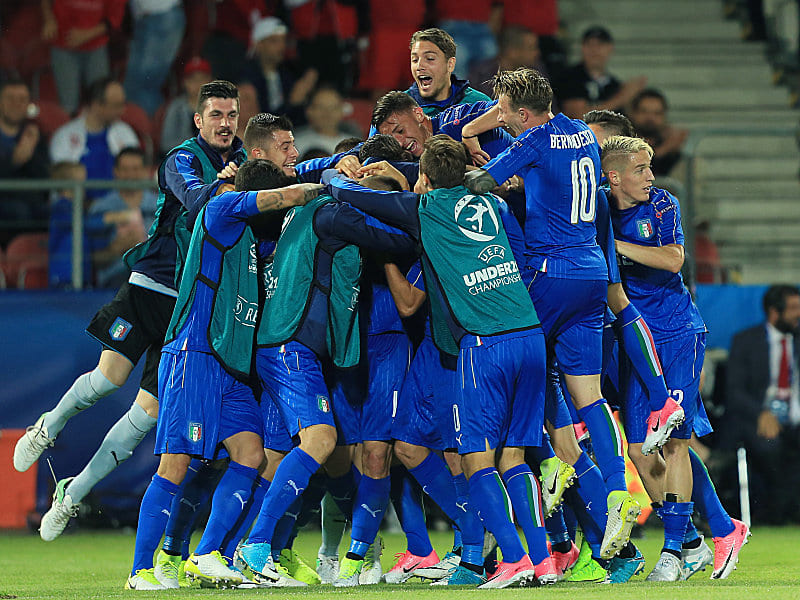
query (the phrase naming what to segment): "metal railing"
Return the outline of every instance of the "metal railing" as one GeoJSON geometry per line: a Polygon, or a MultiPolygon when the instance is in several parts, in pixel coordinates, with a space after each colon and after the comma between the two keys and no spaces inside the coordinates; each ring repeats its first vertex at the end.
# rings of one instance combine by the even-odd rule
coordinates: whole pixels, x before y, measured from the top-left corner
{"type": "Polygon", "coordinates": [[[72,239],[73,239],[71,260],[72,266],[72,284],[75,289],[83,289],[84,285],[83,258],[83,245],[74,241],[83,239],[84,225],[84,213],[86,190],[127,190],[131,189],[158,190],[155,180],[56,180],[52,179],[28,180],[0,179],[0,202],[3,201],[2,192],[33,192],[67,190],[72,190],[72,239]]]}
{"type": "Polygon", "coordinates": [[[793,126],[783,128],[771,127],[724,128],[715,127],[701,128],[693,128],[687,141],[682,151],[686,164],[685,198],[680,198],[682,202],[683,224],[685,239],[685,251],[692,273],[696,273],[695,256],[695,223],[697,212],[697,193],[698,177],[697,170],[698,148],[703,141],[715,137],[754,136],[764,137],[771,136],[786,138],[792,137],[800,141],[800,123],[793,126]]]}

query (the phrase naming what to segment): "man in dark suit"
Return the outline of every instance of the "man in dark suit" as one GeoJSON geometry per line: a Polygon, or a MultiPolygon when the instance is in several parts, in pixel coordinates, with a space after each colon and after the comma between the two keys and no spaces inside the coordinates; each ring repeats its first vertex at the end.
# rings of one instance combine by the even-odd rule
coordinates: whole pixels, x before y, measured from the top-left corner
{"type": "Polygon", "coordinates": [[[800,477],[797,467],[800,463],[800,364],[800,340],[797,333],[800,320],[800,288],[788,285],[773,285],[766,292],[763,299],[766,322],[737,333],[732,342],[727,368],[727,404],[723,433],[729,448],[742,447],[747,449],[754,520],[770,522],[782,522],[800,517],[795,491],[800,488],[800,477]]]}

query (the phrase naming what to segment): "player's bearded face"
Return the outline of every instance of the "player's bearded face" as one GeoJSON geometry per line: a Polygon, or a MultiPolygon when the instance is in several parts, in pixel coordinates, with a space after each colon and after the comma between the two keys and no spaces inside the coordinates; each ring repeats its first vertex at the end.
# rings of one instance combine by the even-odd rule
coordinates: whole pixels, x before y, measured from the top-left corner
{"type": "Polygon", "coordinates": [[[223,154],[230,150],[238,128],[239,108],[237,99],[229,98],[210,98],[206,103],[202,115],[195,114],[195,123],[198,128],[203,139],[213,148],[223,154]]]}

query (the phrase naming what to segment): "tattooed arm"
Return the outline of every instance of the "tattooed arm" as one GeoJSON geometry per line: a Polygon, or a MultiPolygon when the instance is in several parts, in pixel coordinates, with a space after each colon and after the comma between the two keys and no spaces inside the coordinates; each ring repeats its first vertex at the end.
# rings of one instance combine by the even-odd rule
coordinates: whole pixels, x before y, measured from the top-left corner
{"type": "Polygon", "coordinates": [[[272,190],[259,191],[257,195],[257,207],[260,212],[270,212],[307,204],[308,202],[317,197],[324,188],[322,184],[305,183],[301,184],[295,184],[285,187],[272,190]]]}

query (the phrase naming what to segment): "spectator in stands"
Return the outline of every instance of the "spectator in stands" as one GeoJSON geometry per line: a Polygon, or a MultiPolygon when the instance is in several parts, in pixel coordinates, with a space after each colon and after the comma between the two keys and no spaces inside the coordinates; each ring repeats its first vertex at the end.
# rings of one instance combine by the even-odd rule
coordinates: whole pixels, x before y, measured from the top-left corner
{"type": "Polygon", "coordinates": [[[285,114],[294,122],[304,122],[303,108],[318,79],[318,72],[310,67],[300,77],[286,60],[287,38],[287,28],[278,18],[268,17],[258,21],[254,26],[251,35],[251,52],[254,58],[243,68],[242,79],[253,84],[257,90],[260,111],[275,114],[285,114]]]}
{"type": "Polygon", "coordinates": [[[202,55],[211,63],[213,78],[234,82],[240,79],[245,62],[252,29],[257,22],[269,15],[265,0],[218,0],[214,4],[214,25],[203,46],[202,55]]]}
{"type": "Polygon", "coordinates": [[[124,86],[128,99],[142,108],[152,117],[163,101],[161,90],[182,42],[186,21],[182,0],[130,0],[131,13],[133,18],[133,37],[130,44],[124,86]]]}
{"type": "Polygon", "coordinates": [[[466,79],[471,69],[478,61],[494,58],[498,52],[496,36],[500,31],[503,9],[502,5],[493,0],[437,0],[435,4],[436,16],[439,27],[451,35],[458,48],[458,59],[454,72],[457,78],[466,79]]]}
{"type": "Polygon", "coordinates": [[[583,33],[581,48],[582,61],[578,64],[566,69],[556,83],[556,95],[559,99],[563,113],[572,118],[578,118],[590,110],[610,110],[623,113],[629,103],[646,85],[646,77],[642,76],[623,82],[608,72],[608,62],[614,50],[613,38],[608,30],[601,26],[592,26],[583,33]]]}
{"type": "MultiPolygon", "coordinates": [[[[96,283],[100,287],[118,287],[127,281],[130,271],[122,260],[123,253],[145,239],[154,220],[157,207],[158,197],[154,190],[134,189],[117,189],[94,201],[89,208],[86,227],[96,249],[92,256],[96,283]]],[[[139,147],[121,149],[115,160],[114,178],[121,180],[147,180],[149,168],[145,161],[144,153],[139,147]]]]}
{"type": "Polygon", "coordinates": [[[668,105],[665,96],[659,91],[653,88],[648,88],[643,90],[632,99],[630,113],[630,118],[639,136],[643,138],[650,144],[654,151],[651,167],[653,172],[657,177],[669,175],[673,168],[681,157],[681,150],[687,139],[689,134],[687,130],[674,127],[669,124],[667,118],[668,105]]]}
{"type": "Polygon", "coordinates": [[[695,279],[697,283],[727,283],[727,273],[722,266],[718,248],[715,242],[710,237],[709,232],[711,224],[708,219],[704,219],[696,224],[694,232],[694,253],[696,274],[695,279]]]}
{"type": "Polygon", "coordinates": [[[410,45],[411,57],[411,72],[415,82],[405,92],[416,100],[427,116],[435,115],[449,107],[460,104],[467,104],[490,99],[488,96],[470,87],[469,81],[458,79],[453,74],[456,63],[456,45],[453,39],[445,30],[435,28],[415,32],[411,37],[410,45]]]}
{"type": "MultiPolygon", "coordinates": [[[[0,179],[31,179],[40,178],[49,171],[49,161],[46,142],[37,125],[29,119],[30,93],[27,84],[20,79],[10,79],[0,83],[0,179]]],[[[46,193],[32,192],[15,192],[3,191],[0,200],[0,218],[5,224],[14,221],[46,221],[48,213],[46,193]]],[[[35,228],[33,223],[29,223],[26,227],[35,228]]]]}
{"type": "Polygon", "coordinates": [[[260,112],[258,94],[256,87],[250,82],[245,81],[236,84],[239,92],[239,117],[243,122],[247,122],[252,117],[260,112]]]}
{"type": "Polygon", "coordinates": [[[732,449],[742,446],[747,450],[754,521],[774,523],[798,519],[800,512],[797,501],[797,491],[800,487],[800,413],[800,341],[797,334],[800,321],[800,289],[791,285],[772,285],[762,298],[766,322],[744,330],[734,335],[726,370],[726,387],[727,403],[722,434],[727,436],[727,446],[732,449]]]}
{"type": "Polygon", "coordinates": [[[306,152],[313,148],[324,149],[329,155],[333,154],[337,143],[343,139],[361,133],[344,121],[344,100],[335,88],[324,85],[316,89],[311,95],[309,104],[306,108],[305,112],[308,124],[295,130],[295,143],[300,152],[306,152]]]}
{"type": "MultiPolygon", "coordinates": [[[[121,84],[111,79],[105,78],[97,81],[90,86],[88,104],[85,110],[80,116],[61,127],[53,135],[50,146],[50,152],[52,163],[65,162],[81,162],[86,168],[88,179],[111,179],[113,175],[114,157],[125,147],[139,146],[139,141],[135,132],[129,125],[120,120],[125,104],[125,93],[121,84]]],[[[91,193],[87,193],[87,197],[97,198],[105,192],[96,190],[91,193]]]]}
{"type": "Polygon", "coordinates": [[[360,72],[359,87],[369,92],[373,100],[383,96],[387,91],[402,89],[408,82],[408,58],[399,50],[406,47],[412,35],[423,26],[425,16],[426,4],[425,0],[369,0],[369,22],[368,26],[369,36],[365,65],[360,72]]]}
{"type": "MultiPolygon", "coordinates": [[[[68,287],[72,285],[72,246],[73,242],[72,227],[73,200],[74,192],[71,187],[55,191],[51,200],[49,230],[49,259],[48,266],[50,287],[68,287]]],[[[57,180],[67,180],[84,181],[87,177],[87,171],[85,166],[78,162],[57,162],[52,167],[51,178],[57,180]]],[[[90,257],[92,249],[91,240],[85,227],[82,239],[82,255],[83,281],[92,282],[90,257]]]]}
{"type": "Polygon", "coordinates": [[[211,81],[211,67],[208,61],[199,57],[194,57],[187,62],[182,71],[182,84],[184,92],[175,98],[168,104],[163,122],[160,143],[160,151],[164,155],[183,141],[195,135],[197,129],[194,123],[194,117],[198,95],[202,85],[211,81]]]}
{"type": "Polygon", "coordinates": [[[118,0],[41,0],[43,16],[42,38],[52,42],[51,59],[60,104],[70,115],[78,109],[80,101],[81,83],[86,87],[110,74],[107,48],[110,34],[121,27],[126,2],[118,0]]]}
{"type": "MultiPolygon", "coordinates": [[[[491,80],[498,71],[514,70],[520,67],[527,67],[535,69],[544,76],[550,80],[546,65],[543,61],[539,47],[537,34],[522,25],[508,25],[502,29],[498,37],[499,51],[497,57],[480,61],[474,65],[470,72],[470,84],[476,89],[489,96],[493,93],[491,80]]],[[[551,110],[556,114],[560,111],[555,99],[551,110]]]]}
{"type": "Polygon", "coordinates": [[[539,47],[548,70],[552,75],[566,68],[566,49],[559,35],[559,17],[557,0],[503,0],[502,28],[512,25],[522,26],[533,32],[538,36],[539,47]]]}
{"type": "Polygon", "coordinates": [[[359,5],[364,4],[363,0],[293,0],[284,4],[290,9],[290,17],[292,36],[296,41],[298,60],[303,70],[313,68],[319,72],[320,82],[330,84],[347,96],[354,87],[358,68],[357,39],[359,28],[359,5]]]}

